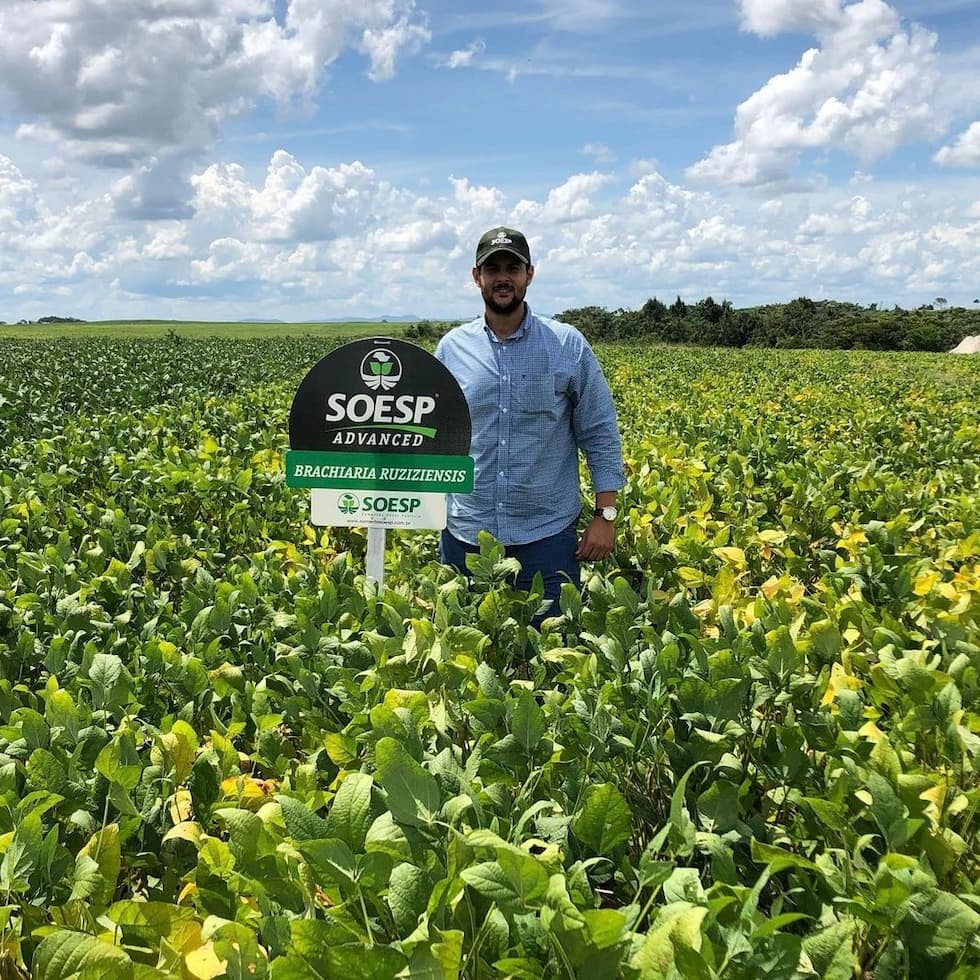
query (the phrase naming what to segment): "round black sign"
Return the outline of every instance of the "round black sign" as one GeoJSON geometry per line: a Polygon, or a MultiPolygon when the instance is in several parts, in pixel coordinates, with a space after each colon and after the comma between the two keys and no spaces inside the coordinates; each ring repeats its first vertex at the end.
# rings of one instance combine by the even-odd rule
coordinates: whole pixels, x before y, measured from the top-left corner
{"type": "Polygon", "coordinates": [[[431,353],[416,345],[389,337],[352,341],[328,353],[308,373],[296,391],[289,416],[289,442],[292,450],[328,452],[420,454],[462,456],[469,454],[471,426],[466,399],[456,379],[431,353]]]}

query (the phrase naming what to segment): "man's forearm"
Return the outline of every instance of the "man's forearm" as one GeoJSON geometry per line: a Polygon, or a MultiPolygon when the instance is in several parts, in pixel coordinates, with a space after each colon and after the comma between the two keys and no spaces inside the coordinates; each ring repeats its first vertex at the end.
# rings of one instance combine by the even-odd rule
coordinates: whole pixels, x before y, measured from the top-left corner
{"type": "Polygon", "coordinates": [[[595,502],[596,508],[613,507],[616,505],[618,491],[614,490],[604,491],[595,493],[595,502]]]}

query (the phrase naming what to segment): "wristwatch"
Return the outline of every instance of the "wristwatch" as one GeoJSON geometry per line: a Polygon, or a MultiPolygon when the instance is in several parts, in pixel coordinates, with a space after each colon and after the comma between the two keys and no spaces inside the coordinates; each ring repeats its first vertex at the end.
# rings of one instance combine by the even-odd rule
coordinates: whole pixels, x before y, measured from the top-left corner
{"type": "Polygon", "coordinates": [[[600,517],[609,522],[615,521],[617,514],[617,509],[613,506],[609,506],[605,507],[597,507],[594,512],[594,517],[600,517]]]}

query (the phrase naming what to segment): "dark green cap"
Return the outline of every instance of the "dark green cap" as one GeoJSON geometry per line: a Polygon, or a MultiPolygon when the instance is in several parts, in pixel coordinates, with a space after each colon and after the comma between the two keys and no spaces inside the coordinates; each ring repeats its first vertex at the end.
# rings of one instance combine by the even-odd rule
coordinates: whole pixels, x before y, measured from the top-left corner
{"type": "Polygon", "coordinates": [[[522,260],[527,266],[531,264],[529,245],[524,234],[514,229],[501,226],[496,226],[482,236],[477,247],[475,265],[479,268],[491,254],[502,251],[510,253],[522,260]]]}

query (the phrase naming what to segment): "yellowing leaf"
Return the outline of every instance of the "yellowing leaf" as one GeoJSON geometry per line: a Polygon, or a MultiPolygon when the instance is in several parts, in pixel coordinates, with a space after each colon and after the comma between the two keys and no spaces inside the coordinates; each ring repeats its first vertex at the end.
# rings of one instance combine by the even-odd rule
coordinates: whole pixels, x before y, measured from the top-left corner
{"type": "Polygon", "coordinates": [[[858,731],[859,736],[877,744],[883,741],[887,741],[887,737],[877,726],[873,721],[868,721],[858,731]]]}
{"type": "Polygon", "coordinates": [[[265,780],[258,780],[245,774],[223,780],[221,784],[221,791],[224,796],[237,799],[240,806],[253,810],[258,809],[266,799],[270,792],[274,792],[274,787],[265,780]]]}
{"type": "Polygon", "coordinates": [[[225,975],[226,961],[219,959],[213,950],[213,942],[209,942],[186,955],[184,959],[185,967],[191,980],[211,980],[225,975]]]}
{"type": "Polygon", "coordinates": [[[778,546],[784,544],[787,538],[786,532],[773,529],[767,529],[762,531],[758,535],[759,539],[765,543],[778,546]]]}
{"type": "Polygon", "coordinates": [[[947,790],[947,786],[943,783],[939,783],[919,794],[919,798],[926,802],[925,813],[933,828],[938,831],[943,806],[947,790]]]}
{"type": "Polygon", "coordinates": [[[847,674],[842,664],[834,663],[831,668],[831,676],[826,690],[821,700],[821,706],[831,705],[840,691],[847,690],[859,691],[862,685],[860,679],[847,674]]]}
{"type": "Polygon", "coordinates": [[[164,843],[170,840],[185,840],[197,846],[203,834],[203,830],[200,824],[194,821],[185,820],[177,823],[165,834],[162,840],[164,843]]]}
{"type": "Polygon", "coordinates": [[[715,601],[712,599],[706,599],[696,604],[691,610],[699,619],[706,620],[713,616],[715,609],[715,601]]]}
{"type": "Polygon", "coordinates": [[[177,897],[177,905],[182,905],[186,899],[192,898],[198,891],[197,885],[192,882],[185,885],[177,897]]]}
{"type": "Polygon", "coordinates": [[[108,906],[112,901],[121,867],[121,847],[118,823],[110,823],[93,835],[85,846],[79,851],[80,856],[90,857],[95,861],[102,876],[103,885],[100,891],[92,896],[93,903],[100,906],[108,906]]]}
{"type": "Polygon", "coordinates": [[[171,821],[176,824],[189,820],[192,812],[192,803],[190,791],[184,789],[180,789],[175,792],[171,800],[170,809],[170,813],[171,821]]]}
{"type": "Polygon", "coordinates": [[[861,530],[854,530],[847,537],[843,537],[839,539],[836,545],[837,550],[843,548],[853,555],[858,549],[859,545],[869,543],[866,534],[861,530]]]}
{"type": "Polygon", "coordinates": [[[713,553],[724,561],[740,568],[746,567],[746,558],[744,550],[740,548],[732,546],[715,548],[713,553]]]}
{"type": "Polygon", "coordinates": [[[926,596],[940,580],[940,576],[938,572],[931,570],[918,575],[916,579],[913,588],[914,593],[919,596],[926,596]]]}

